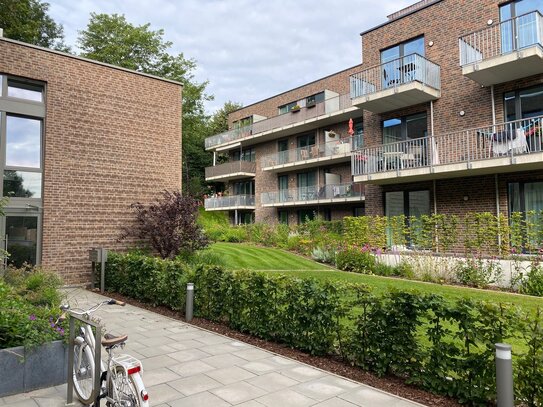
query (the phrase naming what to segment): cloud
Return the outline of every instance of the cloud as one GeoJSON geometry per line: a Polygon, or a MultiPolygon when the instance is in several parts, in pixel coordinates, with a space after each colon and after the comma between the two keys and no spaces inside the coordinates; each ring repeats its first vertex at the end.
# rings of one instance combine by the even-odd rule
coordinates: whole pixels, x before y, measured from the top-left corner
{"type": "Polygon", "coordinates": [[[151,29],[164,29],[165,39],[173,42],[172,53],[183,53],[185,57],[196,59],[198,67],[194,77],[199,81],[209,80],[208,93],[215,95],[215,100],[206,104],[209,113],[221,107],[228,99],[247,105],[360,63],[360,32],[386,21],[386,16],[414,2],[414,0],[399,0],[392,2],[373,0],[348,1],[344,0],[276,0],[272,1],[258,0],[93,0],[55,0],[50,2],[50,13],[54,20],[64,25],[67,44],[74,45],[77,38],[77,31],[85,28],[91,12],[124,14],[129,22],[137,25],[151,23],[151,29]]]}

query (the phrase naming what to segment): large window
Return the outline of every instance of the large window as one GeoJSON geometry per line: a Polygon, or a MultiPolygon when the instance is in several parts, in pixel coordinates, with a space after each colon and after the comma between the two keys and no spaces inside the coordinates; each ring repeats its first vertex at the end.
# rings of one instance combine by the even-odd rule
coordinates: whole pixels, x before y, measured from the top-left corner
{"type": "Polygon", "coordinates": [[[385,120],[383,123],[383,143],[386,144],[408,140],[422,138],[427,136],[427,118],[426,113],[420,113],[418,114],[385,120]]]}
{"type": "Polygon", "coordinates": [[[24,99],[30,101],[39,102],[43,102],[43,86],[33,83],[26,82],[14,79],[8,78],[7,83],[8,90],[7,92],[7,96],[15,98],[24,99]]]}
{"type": "Polygon", "coordinates": [[[237,182],[233,184],[233,191],[234,195],[254,195],[255,185],[254,186],[254,181],[244,181],[242,182],[237,182]]]}
{"type": "Polygon", "coordinates": [[[6,216],[5,223],[5,237],[7,241],[7,250],[10,255],[8,258],[8,265],[12,265],[16,267],[21,267],[24,263],[33,264],[37,263],[38,222],[38,216],[6,216]]]}
{"type": "Polygon", "coordinates": [[[279,198],[280,202],[285,202],[289,200],[288,178],[288,175],[280,175],[282,176],[278,176],[278,182],[279,198]]]}
{"type": "Polygon", "coordinates": [[[364,144],[364,138],[363,123],[362,121],[358,121],[354,123],[353,128],[354,131],[353,136],[353,147],[352,145],[353,150],[355,150],[363,148],[364,144]]]}
{"type": "Polygon", "coordinates": [[[325,99],[325,93],[323,92],[322,92],[306,97],[306,106],[309,107],[314,106],[315,104],[323,102],[325,99]]]}
{"type": "Polygon", "coordinates": [[[539,30],[540,28],[536,13],[526,14],[536,10],[543,11],[543,0],[516,0],[500,6],[501,36],[501,41],[502,53],[506,53],[536,44],[541,40],[539,30]]]}
{"type": "MultiPolygon", "coordinates": [[[[511,219],[511,213],[518,212],[522,213],[527,224],[540,224],[543,216],[543,182],[517,182],[509,184],[509,214],[511,219]]],[[[534,237],[535,241],[528,241],[529,237],[528,236],[524,236],[526,246],[536,247],[538,238],[534,237]]]]}
{"type": "Polygon", "coordinates": [[[287,104],[280,106],[279,107],[279,115],[287,113],[291,111],[292,109],[293,108],[299,104],[295,101],[296,102],[291,102],[287,104]]]}
{"type": "Polygon", "coordinates": [[[255,162],[256,160],[256,153],[254,148],[248,148],[246,149],[241,151],[237,150],[232,153],[232,157],[233,161],[246,161],[255,162]]]}
{"type": "Polygon", "coordinates": [[[315,199],[317,191],[316,182],[316,171],[311,171],[313,172],[299,173],[297,175],[298,196],[298,200],[302,200],[302,201],[315,199]]]}
{"type": "MultiPolygon", "coordinates": [[[[391,217],[404,215],[409,223],[409,217],[414,217],[418,218],[424,215],[430,215],[430,194],[428,190],[423,190],[419,191],[405,191],[387,192],[385,195],[385,214],[387,217],[391,217]]],[[[388,246],[395,244],[392,240],[392,230],[388,228],[387,233],[388,246]]]]}
{"type": "Polygon", "coordinates": [[[314,220],[316,217],[316,211],[313,209],[302,209],[297,211],[298,219],[298,224],[306,223],[308,221],[314,220]]]}
{"type": "Polygon", "coordinates": [[[383,66],[383,88],[387,88],[405,82],[412,77],[414,77],[415,59],[414,54],[418,54],[424,57],[424,37],[421,36],[401,43],[381,51],[381,63],[383,66]]]}
{"type": "Polygon", "coordinates": [[[539,86],[526,89],[508,92],[504,94],[505,115],[507,121],[529,118],[543,115],[543,86],[539,85],[539,86]]]}

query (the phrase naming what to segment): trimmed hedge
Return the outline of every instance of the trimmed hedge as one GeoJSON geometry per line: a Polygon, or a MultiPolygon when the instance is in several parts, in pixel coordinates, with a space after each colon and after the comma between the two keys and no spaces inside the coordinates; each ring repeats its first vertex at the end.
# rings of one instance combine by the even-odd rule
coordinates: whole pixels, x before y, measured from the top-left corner
{"type": "Polygon", "coordinates": [[[527,352],[515,355],[516,399],[530,406],[542,406],[543,399],[543,315],[528,315],[507,304],[493,304],[465,299],[451,303],[440,296],[408,291],[391,291],[384,295],[374,295],[367,286],[295,278],[247,271],[231,272],[216,266],[191,268],[178,261],[163,260],[136,254],[121,255],[112,253],[107,263],[106,282],[107,288],[150,303],[170,306],[174,309],[182,309],[185,301],[185,283],[190,281],[195,283],[195,315],[228,324],[232,328],[266,339],[280,342],[315,355],[339,355],[349,362],[379,375],[395,375],[428,390],[453,397],[471,405],[486,405],[495,399],[494,343],[514,340],[523,344],[527,352]]]}

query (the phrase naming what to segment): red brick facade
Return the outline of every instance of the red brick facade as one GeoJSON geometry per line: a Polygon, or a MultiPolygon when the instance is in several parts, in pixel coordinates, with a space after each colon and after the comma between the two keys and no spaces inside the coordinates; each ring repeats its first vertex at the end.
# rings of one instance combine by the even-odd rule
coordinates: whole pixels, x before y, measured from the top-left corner
{"type": "Polygon", "coordinates": [[[45,113],[43,137],[43,178],[42,265],[61,274],[67,284],[90,282],[90,265],[87,251],[92,247],[105,247],[109,249],[122,249],[127,247],[128,242],[117,242],[122,227],[132,220],[129,204],[137,201],[148,202],[164,189],[172,190],[181,188],[181,104],[182,87],[178,84],[8,40],[0,39],[0,74],[39,81],[45,84],[45,113]]]}

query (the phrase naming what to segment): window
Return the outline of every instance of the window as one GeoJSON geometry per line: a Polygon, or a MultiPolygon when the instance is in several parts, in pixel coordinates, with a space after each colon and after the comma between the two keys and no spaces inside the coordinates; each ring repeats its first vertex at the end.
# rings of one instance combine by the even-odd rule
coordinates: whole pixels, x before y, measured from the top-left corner
{"type": "MultiPolygon", "coordinates": [[[[516,182],[509,184],[509,214],[511,219],[511,213],[518,212],[522,213],[524,218],[528,224],[540,224],[543,213],[543,182],[516,182]]],[[[538,243],[533,241],[531,246],[534,246],[538,243]]]]}
{"type": "Polygon", "coordinates": [[[407,82],[416,77],[415,73],[415,59],[414,54],[425,55],[424,42],[424,37],[422,36],[401,43],[381,51],[381,63],[383,66],[383,88],[387,88],[398,84],[407,82]]]}
{"type": "Polygon", "coordinates": [[[326,221],[331,221],[332,219],[332,212],[330,208],[325,208],[322,213],[323,213],[323,220],[326,221]]]}
{"type": "Polygon", "coordinates": [[[307,134],[297,137],[297,160],[306,160],[310,158],[310,148],[315,145],[316,138],[314,133],[309,133],[311,134],[307,134]]]}
{"type": "Polygon", "coordinates": [[[4,196],[12,198],[41,198],[41,173],[17,171],[13,170],[6,170],[4,172],[3,186],[4,190],[4,196]]]}
{"type": "Polygon", "coordinates": [[[283,210],[279,210],[278,213],[278,219],[281,224],[289,225],[288,224],[288,211],[283,210]]]}
{"type": "Polygon", "coordinates": [[[252,123],[253,125],[253,116],[250,116],[233,122],[233,128],[238,129],[243,127],[250,126],[252,123]]]}
{"type": "Polygon", "coordinates": [[[254,195],[254,191],[255,189],[254,185],[254,181],[246,181],[242,182],[237,182],[233,184],[233,191],[234,195],[254,195]]]}
{"type": "Polygon", "coordinates": [[[543,86],[532,87],[532,88],[508,92],[504,94],[505,116],[507,121],[511,121],[539,116],[543,115],[543,86]]]}
{"type": "Polygon", "coordinates": [[[7,96],[22,99],[29,100],[27,101],[43,102],[43,86],[13,79],[8,79],[7,83],[8,87],[7,96]]]}
{"type": "Polygon", "coordinates": [[[288,147],[288,140],[284,139],[286,140],[282,140],[278,141],[278,162],[279,164],[283,164],[287,163],[289,158],[288,147]]]}
{"type": "Polygon", "coordinates": [[[298,216],[298,224],[306,223],[307,221],[314,220],[315,218],[315,211],[312,209],[301,209],[303,210],[298,210],[297,214],[298,216]]]}
{"type": "Polygon", "coordinates": [[[359,149],[363,148],[364,144],[364,139],[363,122],[359,121],[354,123],[353,128],[354,132],[353,137],[353,150],[359,149]]]}
{"type": "Polygon", "coordinates": [[[322,92],[306,97],[306,107],[310,107],[315,105],[318,103],[324,102],[325,98],[325,96],[324,92],[322,92]]]}
{"type": "Polygon", "coordinates": [[[278,176],[278,180],[279,200],[281,202],[285,202],[289,200],[290,199],[289,194],[288,179],[288,175],[280,175],[282,176],[278,176]]]}
{"type": "MultiPolygon", "coordinates": [[[[430,215],[430,194],[428,190],[424,190],[420,191],[405,191],[387,192],[385,195],[385,216],[391,217],[404,215],[408,221],[411,216],[418,218],[423,215],[430,215]]],[[[387,232],[387,237],[388,245],[392,245],[392,230],[388,229],[387,232]]]]}
{"type": "Polygon", "coordinates": [[[363,207],[356,207],[354,208],[353,209],[353,216],[356,217],[365,216],[365,208],[363,207]]]}
{"type": "Polygon", "coordinates": [[[386,144],[402,141],[427,137],[427,118],[426,113],[421,113],[399,118],[388,119],[383,122],[383,142],[386,144]]]}
{"type": "Polygon", "coordinates": [[[287,113],[291,111],[293,107],[297,106],[298,104],[296,101],[295,102],[291,102],[287,104],[283,105],[279,107],[279,115],[287,113]]]}
{"type": "Polygon", "coordinates": [[[41,160],[41,125],[42,121],[38,119],[8,115],[6,121],[6,166],[11,166],[35,168],[40,168],[41,160]]]}
{"type": "Polygon", "coordinates": [[[10,254],[8,261],[8,265],[12,265],[16,267],[21,267],[25,262],[29,264],[37,264],[38,222],[38,216],[6,216],[5,223],[6,225],[5,230],[7,237],[7,250],[10,254]]]}
{"type": "Polygon", "coordinates": [[[543,11],[543,0],[516,0],[500,6],[501,36],[501,43],[502,53],[506,53],[538,43],[540,39],[538,18],[535,13],[527,14],[536,10],[543,11]]]}
{"type": "Polygon", "coordinates": [[[232,153],[232,160],[235,161],[246,161],[255,162],[256,160],[256,153],[254,148],[247,148],[249,149],[241,150],[242,151],[237,150],[232,153]]]}
{"type": "Polygon", "coordinates": [[[315,199],[317,195],[316,178],[316,173],[314,170],[313,172],[299,173],[297,175],[298,199],[303,201],[315,199]]]}

